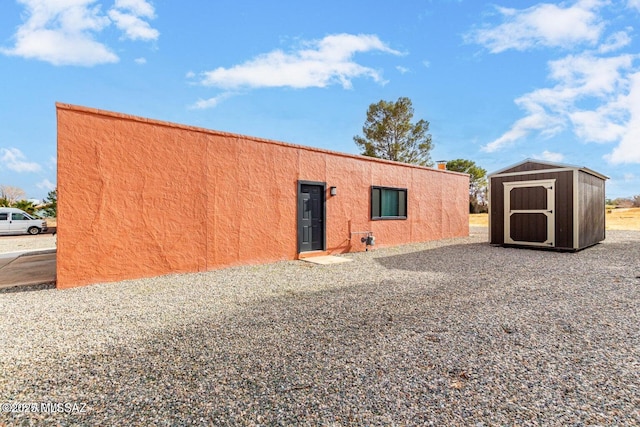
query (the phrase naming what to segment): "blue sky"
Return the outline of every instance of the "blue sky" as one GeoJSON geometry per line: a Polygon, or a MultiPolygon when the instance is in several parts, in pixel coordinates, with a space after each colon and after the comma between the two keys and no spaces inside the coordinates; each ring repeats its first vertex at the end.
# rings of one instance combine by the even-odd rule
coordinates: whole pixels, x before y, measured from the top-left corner
{"type": "Polygon", "coordinates": [[[368,106],[382,99],[392,101],[404,95],[412,100],[416,118],[430,121],[434,145],[433,160],[469,159],[491,172],[528,158],[585,166],[609,176],[607,198],[640,195],[640,0],[583,0],[556,2],[520,1],[432,0],[398,2],[363,0],[309,2],[284,0],[274,2],[239,0],[3,0],[0,8],[0,184],[21,187],[30,198],[43,198],[56,182],[56,129],[55,102],[70,103],[157,119],[356,154],[353,136],[361,134],[368,106]]]}

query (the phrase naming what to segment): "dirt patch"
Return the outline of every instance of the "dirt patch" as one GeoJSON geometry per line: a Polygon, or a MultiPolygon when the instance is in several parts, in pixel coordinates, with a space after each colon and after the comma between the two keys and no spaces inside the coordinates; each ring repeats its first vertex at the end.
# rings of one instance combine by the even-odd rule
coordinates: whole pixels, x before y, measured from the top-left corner
{"type": "Polygon", "coordinates": [[[606,211],[606,230],[640,230],[640,208],[631,208],[629,209],[610,209],[606,211]]]}
{"type": "MultiPolygon", "coordinates": [[[[623,230],[640,231],[640,208],[632,208],[628,209],[608,209],[606,212],[606,230],[623,230]]],[[[469,214],[469,225],[479,227],[488,227],[488,214],[469,214]]]]}
{"type": "Polygon", "coordinates": [[[469,225],[473,227],[473,226],[482,227],[488,227],[488,214],[470,214],[469,217],[469,225]]]}

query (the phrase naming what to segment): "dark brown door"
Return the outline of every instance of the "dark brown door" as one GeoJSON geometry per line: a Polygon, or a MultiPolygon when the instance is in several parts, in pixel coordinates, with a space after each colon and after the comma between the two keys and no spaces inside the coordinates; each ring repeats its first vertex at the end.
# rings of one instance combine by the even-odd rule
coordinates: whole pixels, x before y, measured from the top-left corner
{"type": "Polygon", "coordinates": [[[303,252],[319,250],[324,250],[325,235],[324,216],[324,197],[324,185],[310,184],[299,184],[298,205],[298,240],[299,252],[303,252]]]}
{"type": "Polygon", "coordinates": [[[555,247],[555,188],[555,180],[541,180],[537,181],[511,182],[504,183],[505,223],[505,243],[516,244],[525,244],[529,246],[538,246],[555,247]]]}

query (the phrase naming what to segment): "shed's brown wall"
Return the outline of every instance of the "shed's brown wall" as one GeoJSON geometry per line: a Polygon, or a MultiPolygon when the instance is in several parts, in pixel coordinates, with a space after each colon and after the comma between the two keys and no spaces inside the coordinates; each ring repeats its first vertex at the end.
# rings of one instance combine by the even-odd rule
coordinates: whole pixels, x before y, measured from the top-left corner
{"type": "Polygon", "coordinates": [[[350,232],[373,230],[377,245],[384,246],[468,235],[468,175],[342,154],[249,137],[207,130],[57,103],[58,127],[58,224],[57,287],[62,288],[178,272],[191,272],[242,264],[291,259],[297,258],[297,180],[325,182],[338,188],[338,195],[326,199],[326,240],[328,253],[362,251],[365,247],[358,234],[350,240],[350,232]],[[408,188],[408,220],[370,221],[370,189],[372,185],[408,188]]]}
{"type": "Polygon", "coordinates": [[[579,248],[581,249],[595,244],[605,239],[605,181],[595,176],[581,171],[579,174],[579,203],[580,209],[579,216],[580,220],[579,225],[579,248]]]}
{"type": "MultiPolygon", "coordinates": [[[[505,244],[504,227],[504,188],[503,183],[508,182],[530,181],[550,179],[556,179],[555,196],[555,232],[556,248],[573,249],[573,171],[516,175],[503,177],[497,176],[491,178],[490,210],[491,218],[490,244],[505,244]]],[[[533,167],[526,170],[539,170],[533,167]]],[[[540,166],[535,164],[527,164],[525,165],[540,166]]]]}

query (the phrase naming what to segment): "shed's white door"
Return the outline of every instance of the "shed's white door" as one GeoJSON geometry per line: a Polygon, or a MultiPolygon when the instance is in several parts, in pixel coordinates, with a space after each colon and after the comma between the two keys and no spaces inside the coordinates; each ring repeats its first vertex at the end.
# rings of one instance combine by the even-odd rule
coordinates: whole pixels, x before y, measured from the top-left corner
{"type": "Polygon", "coordinates": [[[555,247],[555,179],[545,180],[510,182],[504,183],[504,235],[505,243],[512,244],[521,244],[531,246],[555,247]]]}

